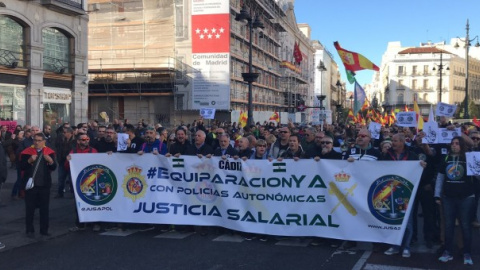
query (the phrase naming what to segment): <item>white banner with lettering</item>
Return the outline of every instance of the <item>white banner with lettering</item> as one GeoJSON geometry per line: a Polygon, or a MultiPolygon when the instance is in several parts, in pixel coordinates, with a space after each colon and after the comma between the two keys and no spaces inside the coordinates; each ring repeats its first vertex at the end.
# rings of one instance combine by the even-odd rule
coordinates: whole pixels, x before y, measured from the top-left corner
{"type": "Polygon", "coordinates": [[[102,154],[72,154],[71,170],[80,222],[92,222],[96,221],[171,224],[185,224],[209,226],[221,226],[235,230],[256,233],[289,236],[316,236],[342,239],[400,244],[411,208],[422,170],[418,161],[380,161],[374,162],[360,161],[350,162],[339,160],[302,160],[296,161],[240,160],[183,156],[178,158],[147,154],[142,155],[117,153],[112,155],[102,154]]]}

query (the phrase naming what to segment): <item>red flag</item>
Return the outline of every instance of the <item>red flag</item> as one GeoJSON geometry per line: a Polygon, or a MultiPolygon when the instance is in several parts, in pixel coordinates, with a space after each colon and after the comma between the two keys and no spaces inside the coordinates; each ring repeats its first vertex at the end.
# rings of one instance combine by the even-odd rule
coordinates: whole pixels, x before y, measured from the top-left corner
{"type": "Polygon", "coordinates": [[[300,64],[303,59],[302,54],[300,50],[299,44],[296,42],[295,42],[293,54],[295,60],[295,64],[296,63],[300,64]]]}
{"type": "Polygon", "coordinates": [[[476,116],[474,116],[473,121],[474,124],[478,127],[480,127],[480,120],[477,119],[476,116]]]}

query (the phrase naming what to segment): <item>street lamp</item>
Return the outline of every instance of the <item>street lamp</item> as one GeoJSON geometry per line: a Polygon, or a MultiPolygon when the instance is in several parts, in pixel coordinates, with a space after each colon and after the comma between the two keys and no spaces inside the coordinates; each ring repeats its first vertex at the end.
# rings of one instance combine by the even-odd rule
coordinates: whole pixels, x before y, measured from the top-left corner
{"type": "Polygon", "coordinates": [[[340,81],[341,80],[337,80],[336,84],[337,90],[337,103],[336,107],[337,115],[337,123],[339,120],[339,111],[341,106],[342,100],[341,102],[342,90],[342,85],[340,81]]]}
{"type": "Polygon", "coordinates": [[[319,118],[321,125],[321,131],[323,131],[324,122],[326,119],[326,117],[323,105],[323,101],[325,100],[326,96],[326,95],[321,94],[316,96],[319,102],[320,106],[320,120],[319,118]]]}
{"type": "MultiPolygon", "coordinates": [[[[458,38],[460,40],[465,42],[465,53],[466,65],[465,86],[465,98],[464,111],[465,109],[464,115],[464,119],[469,119],[468,104],[468,90],[469,70],[469,50],[470,42],[475,41],[473,40],[477,39],[477,44],[476,42],[475,47],[479,47],[480,45],[478,41],[478,36],[476,36],[472,39],[469,39],[469,21],[467,18],[466,29],[466,36],[465,40],[458,38]]],[[[454,47],[457,48],[459,47],[458,42],[457,42],[454,47]]]]}
{"type": "Polygon", "coordinates": [[[259,73],[253,73],[252,54],[252,47],[253,49],[252,41],[253,29],[264,28],[263,23],[259,20],[257,15],[254,20],[247,10],[246,11],[246,7],[247,6],[243,5],[240,13],[236,15],[235,20],[240,21],[247,22],[246,26],[248,27],[249,33],[249,64],[247,73],[242,73],[243,80],[248,83],[248,116],[247,125],[249,126],[254,125],[253,112],[253,91],[252,86],[253,82],[255,82],[259,75],[259,73]]]}
{"type": "MultiPolygon", "coordinates": [[[[317,69],[320,73],[320,95],[317,95],[317,97],[320,102],[324,100],[326,96],[323,95],[323,90],[322,92],[323,86],[323,72],[326,71],[327,71],[327,69],[323,62],[323,61],[320,60],[318,65],[317,68],[317,69]],[[323,98],[324,99],[320,100],[319,96],[323,96],[323,98]]],[[[320,107],[322,107],[322,104],[320,104],[320,107]]]]}
{"type": "Polygon", "coordinates": [[[351,96],[350,94],[349,100],[350,98],[350,104],[351,106],[350,107],[352,108],[350,108],[353,112],[353,101],[354,97],[353,96],[353,92],[351,96]]]}
{"type": "MultiPolygon", "coordinates": [[[[441,102],[442,102],[442,75],[444,67],[442,60],[443,60],[442,56],[443,54],[444,53],[440,52],[440,65],[434,64],[438,66],[439,76],[439,96],[438,101],[441,102]]],[[[434,65],[433,70],[434,72],[436,69],[434,65]]],[[[449,67],[446,67],[446,70],[450,70],[449,67]]]]}

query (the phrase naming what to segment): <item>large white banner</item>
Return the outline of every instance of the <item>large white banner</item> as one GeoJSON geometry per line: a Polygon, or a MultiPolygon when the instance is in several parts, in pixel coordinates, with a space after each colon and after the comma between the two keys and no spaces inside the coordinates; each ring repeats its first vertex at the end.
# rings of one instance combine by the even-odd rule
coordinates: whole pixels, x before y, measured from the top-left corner
{"type": "Polygon", "coordinates": [[[376,162],[327,160],[274,161],[262,160],[222,160],[218,158],[203,158],[184,156],[177,158],[167,158],[161,155],[143,154],[72,154],[71,170],[80,222],[91,222],[96,221],[221,226],[235,230],[255,233],[290,236],[315,236],[362,241],[369,241],[400,244],[410,210],[422,171],[418,161],[380,161],[376,162]]]}

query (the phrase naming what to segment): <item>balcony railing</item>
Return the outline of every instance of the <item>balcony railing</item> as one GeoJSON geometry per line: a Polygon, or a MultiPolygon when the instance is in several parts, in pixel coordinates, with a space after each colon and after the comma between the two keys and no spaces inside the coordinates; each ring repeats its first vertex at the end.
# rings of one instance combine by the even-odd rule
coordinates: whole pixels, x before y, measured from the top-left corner
{"type": "Polygon", "coordinates": [[[59,74],[70,73],[68,60],[66,60],[55,58],[44,56],[43,61],[44,70],[54,72],[59,74]]]}
{"type": "Polygon", "coordinates": [[[51,9],[65,14],[72,15],[82,15],[86,14],[83,8],[83,5],[85,0],[41,0],[41,3],[51,9]]]}
{"type": "Polygon", "coordinates": [[[18,52],[2,49],[0,49],[0,65],[6,66],[11,68],[22,67],[24,66],[23,59],[24,59],[23,54],[22,52],[18,52]]]}

